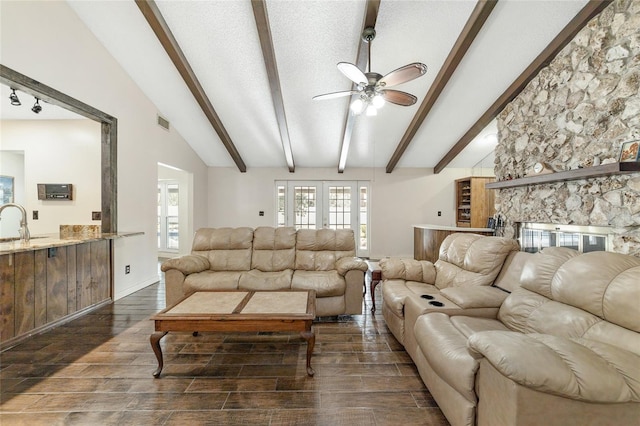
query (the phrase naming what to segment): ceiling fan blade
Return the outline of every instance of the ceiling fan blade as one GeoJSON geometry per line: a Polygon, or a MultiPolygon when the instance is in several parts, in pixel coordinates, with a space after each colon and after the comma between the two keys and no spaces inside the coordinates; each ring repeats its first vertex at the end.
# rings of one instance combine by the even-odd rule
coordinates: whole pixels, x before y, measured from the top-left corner
{"type": "Polygon", "coordinates": [[[359,93],[358,91],[341,91],[339,92],[335,92],[318,95],[315,96],[311,99],[316,100],[321,100],[330,99],[348,96],[359,93]]]}
{"type": "Polygon", "coordinates": [[[385,100],[391,103],[403,106],[410,106],[416,103],[417,97],[411,94],[404,92],[396,90],[382,90],[380,92],[385,100]]]}
{"type": "Polygon", "coordinates": [[[412,63],[397,69],[387,74],[378,81],[378,85],[381,87],[388,87],[393,86],[410,81],[425,74],[427,70],[427,66],[424,64],[415,62],[417,63],[412,63]]]}
{"type": "Polygon", "coordinates": [[[353,64],[345,62],[341,62],[337,64],[338,69],[348,78],[352,81],[357,84],[364,84],[364,85],[368,84],[368,80],[366,76],[358,67],[353,64]]]}

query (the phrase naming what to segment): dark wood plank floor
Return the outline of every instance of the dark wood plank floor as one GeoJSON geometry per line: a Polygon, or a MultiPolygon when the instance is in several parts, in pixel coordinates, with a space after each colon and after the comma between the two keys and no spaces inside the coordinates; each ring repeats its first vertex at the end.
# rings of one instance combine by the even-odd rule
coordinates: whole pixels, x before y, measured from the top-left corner
{"type": "Polygon", "coordinates": [[[410,358],[388,330],[380,313],[371,315],[369,293],[366,297],[363,315],[320,319],[314,326],[317,336],[312,364],[316,372],[315,377],[307,377],[305,369],[306,343],[296,333],[226,334],[203,334],[195,337],[190,334],[170,333],[162,340],[165,364],[161,379],[153,379],[152,374],[158,364],[148,341],[154,326],[149,316],[164,308],[164,286],[162,282],[146,288],[100,309],[0,353],[0,422],[1,426],[16,425],[324,425],[448,425],[446,420],[423,384],[410,358]]]}

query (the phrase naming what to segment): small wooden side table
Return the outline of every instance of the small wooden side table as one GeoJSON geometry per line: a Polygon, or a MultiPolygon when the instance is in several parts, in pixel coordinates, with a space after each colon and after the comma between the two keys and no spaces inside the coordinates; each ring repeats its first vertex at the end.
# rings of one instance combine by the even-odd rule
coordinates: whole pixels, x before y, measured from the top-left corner
{"type": "Polygon", "coordinates": [[[374,261],[367,261],[368,269],[367,273],[370,277],[370,295],[372,303],[371,313],[376,311],[375,300],[375,289],[381,280],[382,278],[382,274],[378,262],[374,261]]]}

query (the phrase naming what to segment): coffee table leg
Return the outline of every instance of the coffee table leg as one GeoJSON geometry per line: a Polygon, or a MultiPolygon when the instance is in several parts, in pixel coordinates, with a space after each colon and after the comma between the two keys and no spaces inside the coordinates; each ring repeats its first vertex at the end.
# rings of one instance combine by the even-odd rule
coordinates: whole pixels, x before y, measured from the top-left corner
{"type": "Polygon", "coordinates": [[[307,374],[310,376],[314,376],[314,371],[312,367],[310,362],[313,351],[315,344],[315,333],[311,330],[307,330],[309,331],[304,331],[300,333],[302,337],[306,340],[307,344],[306,366],[307,370],[307,374]]]}
{"type": "Polygon", "coordinates": [[[163,367],[163,357],[161,348],[159,343],[160,339],[168,333],[165,331],[163,332],[156,332],[150,336],[150,343],[158,361],[158,367],[153,374],[154,378],[159,378],[161,372],[163,367]]]}

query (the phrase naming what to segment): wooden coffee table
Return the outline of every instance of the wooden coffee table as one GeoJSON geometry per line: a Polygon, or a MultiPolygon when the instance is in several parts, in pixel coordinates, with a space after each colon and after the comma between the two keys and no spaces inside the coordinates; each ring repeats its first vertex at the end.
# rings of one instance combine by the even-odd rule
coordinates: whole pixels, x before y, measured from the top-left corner
{"type": "Polygon", "coordinates": [[[172,306],[151,317],[155,322],[155,331],[150,338],[151,345],[158,361],[158,367],[152,375],[158,379],[163,367],[163,356],[159,341],[169,332],[192,332],[195,336],[199,332],[265,332],[298,331],[307,343],[306,366],[308,376],[315,375],[310,363],[315,343],[315,334],[311,327],[315,316],[315,290],[263,291],[197,291],[187,296],[172,306]]]}

